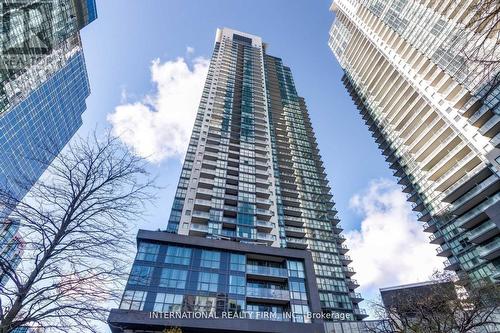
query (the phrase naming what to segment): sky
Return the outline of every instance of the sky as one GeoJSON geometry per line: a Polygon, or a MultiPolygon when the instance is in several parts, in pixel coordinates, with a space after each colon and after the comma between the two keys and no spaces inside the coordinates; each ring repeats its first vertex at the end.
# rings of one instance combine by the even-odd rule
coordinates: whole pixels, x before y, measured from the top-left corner
{"type": "Polygon", "coordinates": [[[281,58],[292,70],[298,92],[306,101],[347,240],[360,289],[366,299],[376,299],[378,288],[426,280],[434,269],[442,266],[420,225],[395,180],[369,132],[341,82],[342,70],[327,45],[329,29],[334,17],[328,0],[97,0],[98,19],[85,28],[81,33],[92,94],[87,100],[87,107],[79,134],[86,135],[89,131],[109,129],[126,143],[133,153],[149,158],[151,172],[158,177],[159,199],[149,208],[144,220],[137,223],[136,228],[155,229],[166,227],[184,153],[193,123],[209,59],[213,49],[215,32],[218,27],[227,27],[261,36],[268,45],[267,53],[281,58]]]}

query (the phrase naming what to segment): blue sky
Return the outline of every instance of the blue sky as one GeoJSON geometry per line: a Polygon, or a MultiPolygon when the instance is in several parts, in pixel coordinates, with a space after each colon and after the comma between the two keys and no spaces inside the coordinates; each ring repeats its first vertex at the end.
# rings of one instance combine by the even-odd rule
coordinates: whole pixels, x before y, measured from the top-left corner
{"type": "MultiPolygon", "coordinates": [[[[345,227],[357,228],[361,219],[348,210],[348,202],[351,196],[366,187],[371,179],[391,176],[383,159],[340,80],[342,72],[327,44],[329,28],[334,14],[328,11],[330,1],[260,1],[201,1],[151,0],[145,1],[107,0],[98,2],[99,18],[85,29],[82,34],[92,93],[87,102],[88,108],[84,116],[84,124],[79,133],[84,133],[97,125],[106,126],[106,117],[120,102],[122,89],[139,96],[152,90],[149,69],[152,59],[170,60],[185,55],[187,46],[194,47],[196,56],[211,57],[216,27],[225,26],[262,36],[269,45],[268,53],[282,58],[285,64],[291,67],[299,93],[306,99],[337,204],[345,227]]],[[[178,160],[162,162],[156,172],[161,174],[166,196],[166,214],[155,217],[152,222],[156,228],[164,225],[180,168],[178,160]]]]}
{"type": "MultiPolygon", "coordinates": [[[[419,259],[434,258],[433,251],[399,191],[385,162],[341,82],[342,71],[327,45],[328,33],[334,14],[329,12],[330,0],[252,0],[245,1],[223,0],[146,0],[97,0],[99,19],[81,31],[92,92],[79,134],[84,135],[97,126],[100,130],[110,126],[107,118],[118,106],[142,101],[146,95],[154,96],[157,88],[151,81],[151,62],[156,59],[161,63],[170,63],[179,57],[191,66],[197,57],[209,58],[212,51],[216,28],[225,26],[260,36],[269,44],[268,53],[280,57],[292,70],[298,92],[306,99],[338,210],[352,246],[364,250],[352,251],[354,259],[363,256],[354,267],[358,272],[360,282],[365,282],[364,292],[372,295],[378,287],[426,278],[418,275],[419,268],[401,277],[392,271],[384,271],[385,266],[398,267],[397,255],[408,242],[414,241],[423,247],[410,255],[419,259]],[[386,247],[383,231],[388,232],[400,230],[402,235],[390,254],[379,260],[368,255],[377,246],[386,247]],[[187,52],[187,47],[193,48],[195,52],[187,52]],[[368,234],[374,229],[380,233],[368,234]]],[[[164,187],[155,206],[149,210],[147,219],[138,225],[143,228],[156,229],[166,226],[181,166],[180,158],[168,158],[150,165],[151,171],[159,177],[159,185],[164,187]]],[[[428,263],[422,268],[425,273],[430,269],[428,263]]]]}

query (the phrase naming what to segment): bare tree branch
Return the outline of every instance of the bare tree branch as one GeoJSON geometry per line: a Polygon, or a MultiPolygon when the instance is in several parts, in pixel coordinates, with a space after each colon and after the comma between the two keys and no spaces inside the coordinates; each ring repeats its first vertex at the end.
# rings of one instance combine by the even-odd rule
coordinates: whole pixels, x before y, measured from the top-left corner
{"type": "Polygon", "coordinates": [[[434,283],[425,286],[425,293],[413,291],[411,287],[400,291],[384,303],[380,300],[371,303],[373,311],[378,318],[386,320],[386,324],[368,328],[368,332],[379,333],[425,333],[429,332],[436,333],[465,333],[474,331],[474,328],[499,325],[495,316],[499,310],[500,304],[500,287],[489,281],[482,281],[473,285],[467,280],[456,280],[452,273],[435,273],[432,279],[434,283]],[[463,285],[467,285],[467,289],[463,289],[463,285]]]}
{"type": "MultiPolygon", "coordinates": [[[[26,242],[22,264],[17,268],[6,258],[0,258],[0,271],[9,277],[10,282],[0,290],[0,298],[4,308],[0,315],[0,333],[5,333],[24,325],[32,325],[43,328],[49,332],[98,332],[95,321],[105,321],[110,303],[120,299],[129,264],[128,258],[124,254],[132,251],[133,239],[130,233],[131,222],[141,217],[147,203],[154,198],[152,192],[155,188],[143,160],[130,154],[116,139],[108,135],[99,139],[95,134],[88,137],[75,139],[61,154],[56,156],[43,178],[34,185],[24,200],[19,201],[5,188],[0,188],[0,206],[11,212],[9,218],[21,221],[20,230],[26,242]]],[[[27,178],[17,182],[22,186],[32,186],[27,178]]],[[[44,147],[50,157],[50,147],[44,147]]],[[[46,163],[41,158],[38,163],[46,163]]]]}

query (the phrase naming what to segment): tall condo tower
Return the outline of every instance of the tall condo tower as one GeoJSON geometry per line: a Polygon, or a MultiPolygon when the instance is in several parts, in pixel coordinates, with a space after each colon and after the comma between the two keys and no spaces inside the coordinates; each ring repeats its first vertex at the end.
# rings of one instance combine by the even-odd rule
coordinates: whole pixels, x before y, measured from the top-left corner
{"type": "Polygon", "coordinates": [[[237,325],[235,320],[169,322],[187,329],[199,326],[259,332],[314,332],[319,321],[305,316],[309,312],[323,311],[330,320],[355,320],[367,316],[357,307],[362,298],[354,291],[357,286],[344,241],[325,172],[304,99],[297,94],[290,69],[282,64],[282,60],[266,54],[266,46],[260,37],[225,28],[217,30],[215,46],[167,228],[168,233],[140,231],[138,238],[138,254],[119,310],[112,311],[109,322],[118,332],[131,327],[130,318],[136,318],[136,322],[165,326],[165,321],[141,317],[140,311],[202,309],[206,311],[241,311],[256,315],[251,319],[264,319],[264,313],[274,313],[280,315],[276,321],[255,320],[237,325]],[[178,265],[163,265],[160,273],[151,262],[176,262],[178,265]],[[169,283],[171,275],[186,283],[169,283]],[[145,252],[151,253],[149,262],[144,261],[145,252]],[[290,318],[285,315],[293,312],[297,317],[290,318]],[[183,256],[181,261],[170,256],[183,256]],[[147,276],[137,283],[139,276],[147,276]]]}
{"type": "Polygon", "coordinates": [[[429,242],[439,245],[437,255],[446,258],[444,265],[446,269],[468,277],[474,282],[484,278],[498,280],[500,276],[500,203],[499,182],[500,158],[500,107],[499,64],[487,60],[500,59],[494,40],[485,31],[496,31],[489,19],[479,23],[478,18],[494,8],[478,8],[482,2],[463,0],[459,1],[373,0],[337,0],[330,7],[335,13],[335,21],[330,31],[329,45],[345,72],[343,81],[382,152],[423,224],[424,231],[431,233],[429,242]]]}

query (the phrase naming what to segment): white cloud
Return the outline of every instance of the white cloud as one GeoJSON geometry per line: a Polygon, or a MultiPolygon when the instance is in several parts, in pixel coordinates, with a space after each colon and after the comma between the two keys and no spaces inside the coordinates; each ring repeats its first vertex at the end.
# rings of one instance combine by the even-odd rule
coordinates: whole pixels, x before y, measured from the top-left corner
{"type": "Polygon", "coordinates": [[[167,61],[162,63],[159,59],[153,61],[150,68],[152,81],[156,89],[155,93],[147,95],[139,101],[125,103],[117,106],[113,112],[106,117],[112,126],[112,133],[117,136],[138,155],[146,158],[152,162],[158,163],[167,158],[182,158],[187,148],[197,109],[200,100],[204,82],[208,71],[209,60],[202,58],[194,59],[191,68],[182,57],[175,60],[167,61]]]}
{"type": "Polygon", "coordinates": [[[394,182],[386,180],[372,181],[366,192],[351,197],[350,207],[363,216],[360,230],[353,230],[346,233],[347,242],[350,249],[349,253],[353,260],[353,266],[357,272],[355,276],[361,286],[361,291],[370,296],[375,296],[379,288],[423,281],[427,280],[436,269],[443,269],[443,259],[436,256],[435,246],[430,244],[428,238],[429,234],[423,232],[422,223],[417,221],[415,215],[411,213],[411,208],[400,188],[394,182]]]}
{"type": "Polygon", "coordinates": [[[193,47],[189,46],[187,46],[186,49],[186,53],[189,55],[193,54],[195,50],[193,47]]]}

